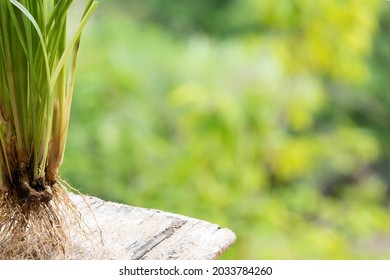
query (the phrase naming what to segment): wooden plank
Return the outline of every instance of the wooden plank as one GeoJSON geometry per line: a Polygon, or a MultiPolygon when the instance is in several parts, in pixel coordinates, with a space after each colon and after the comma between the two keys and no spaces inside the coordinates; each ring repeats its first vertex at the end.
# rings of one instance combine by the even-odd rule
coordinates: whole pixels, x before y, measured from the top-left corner
{"type": "Polygon", "coordinates": [[[230,230],[209,222],[171,213],[164,212],[157,210],[129,206],[111,202],[106,202],[95,197],[85,196],[84,198],[78,195],[70,194],[83,218],[84,233],[77,231],[72,232],[71,259],[182,259],[186,260],[195,259],[204,260],[217,258],[236,241],[235,233],[230,230]]]}

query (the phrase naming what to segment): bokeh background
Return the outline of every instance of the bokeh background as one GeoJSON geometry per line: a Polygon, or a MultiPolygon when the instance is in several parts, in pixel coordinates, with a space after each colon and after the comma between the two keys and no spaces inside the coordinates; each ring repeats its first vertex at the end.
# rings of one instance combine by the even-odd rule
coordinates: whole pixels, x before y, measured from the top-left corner
{"type": "Polygon", "coordinates": [[[67,149],[60,175],[81,192],[109,200],[147,208],[155,208],[211,221],[233,230],[238,238],[236,244],[221,257],[228,259],[390,259],[390,3],[378,0],[309,1],[305,0],[177,0],[173,1],[161,0],[101,0],[99,9],[83,34],[67,149]]]}

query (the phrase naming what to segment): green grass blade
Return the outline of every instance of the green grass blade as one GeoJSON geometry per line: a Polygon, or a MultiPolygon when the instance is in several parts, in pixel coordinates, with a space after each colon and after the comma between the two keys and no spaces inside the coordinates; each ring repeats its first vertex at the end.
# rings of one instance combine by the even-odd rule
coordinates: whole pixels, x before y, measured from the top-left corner
{"type": "Polygon", "coordinates": [[[38,24],[34,18],[28,10],[21,4],[18,1],[14,0],[10,0],[10,2],[18,8],[30,21],[33,25],[38,35],[41,42],[42,50],[44,55],[45,61],[44,61],[46,68],[48,78],[50,76],[49,72],[50,73],[48,62],[48,57],[47,53],[45,40],[41,30],[38,24]]]}
{"type": "Polygon", "coordinates": [[[86,12],[79,25],[74,35],[61,57],[53,74],[51,78],[50,87],[52,89],[53,89],[60,72],[64,65],[71,51],[80,37],[83,29],[95,10],[96,10],[98,4],[97,2],[93,2],[90,7],[86,12]]]}

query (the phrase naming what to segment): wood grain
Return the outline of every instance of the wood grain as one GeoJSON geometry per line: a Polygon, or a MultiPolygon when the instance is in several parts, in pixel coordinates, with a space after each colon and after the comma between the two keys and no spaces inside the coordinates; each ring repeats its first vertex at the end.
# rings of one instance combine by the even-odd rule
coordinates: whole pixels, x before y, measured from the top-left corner
{"type": "Polygon", "coordinates": [[[82,217],[84,231],[79,230],[72,232],[71,259],[141,259],[164,260],[174,259],[191,260],[201,260],[214,259],[219,256],[235,242],[236,238],[235,234],[230,230],[209,222],[171,213],[164,212],[157,210],[134,207],[111,202],[106,202],[95,197],[86,196],[82,197],[78,195],[70,194],[82,217]]]}

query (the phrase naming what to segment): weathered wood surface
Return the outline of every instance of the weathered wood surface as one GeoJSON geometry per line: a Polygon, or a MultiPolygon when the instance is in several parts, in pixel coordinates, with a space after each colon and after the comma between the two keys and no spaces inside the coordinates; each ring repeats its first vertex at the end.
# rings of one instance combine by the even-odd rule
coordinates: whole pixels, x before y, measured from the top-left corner
{"type": "Polygon", "coordinates": [[[162,211],[129,206],[111,202],[106,202],[94,197],[85,196],[84,200],[81,196],[71,194],[71,198],[75,203],[83,218],[86,235],[79,232],[73,232],[73,243],[71,247],[71,259],[151,259],[155,260],[164,259],[182,259],[186,260],[195,259],[204,260],[217,258],[236,241],[235,234],[230,230],[208,222],[162,211]]]}

